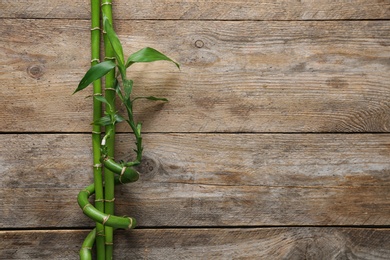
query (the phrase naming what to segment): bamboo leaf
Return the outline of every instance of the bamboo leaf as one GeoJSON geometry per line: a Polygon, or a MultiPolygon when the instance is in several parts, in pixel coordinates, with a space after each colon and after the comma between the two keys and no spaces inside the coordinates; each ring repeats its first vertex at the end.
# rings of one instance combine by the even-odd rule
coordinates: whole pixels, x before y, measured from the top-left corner
{"type": "Polygon", "coordinates": [[[124,68],[124,60],[123,49],[119,39],[113,28],[111,24],[106,16],[103,16],[103,21],[104,29],[110,42],[115,54],[118,64],[119,67],[124,68]]]}
{"type": "Polygon", "coordinates": [[[94,96],[95,99],[103,103],[108,104],[109,104],[105,97],[103,96],[99,96],[101,95],[97,96],[94,96]]]}
{"type": "Polygon", "coordinates": [[[77,88],[74,92],[73,94],[79,91],[84,89],[91,84],[91,83],[107,74],[107,73],[117,66],[116,65],[115,63],[111,61],[104,61],[93,66],[88,70],[80,82],[77,88]]]}
{"type": "Polygon", "coordinates": [[[126,69],[130,66],[135,63],[142,62],[148,62],[159,61],[164,60],[172,62],[180,69],[180,65],[162,53],[152,48],[148,47],[145,48],[140,50],[132,54],[128,59],[126,63],[126,69]]]}
{"type": "Polygon", "coordinates": [[[122,115],[117,114],[115,114],[114,117],[116,123],[120,123],[121,122],[126,120],[121,116],[122,115]]]}
{"type": "Polygon", "coordinates": [[[111,116],[109,115],[105,115],[107,116],[104,116],[94,121],[93,124],[96,125],[104,126],[111,125],[112,123],[111,116]]]}
{"type": "Polygon", "coordinates": [[[133,81],[131,80],[124,80],[123,83],[125,95],[125,99],[129,99],[132,91],[133,85],[133,81]]]}
{"type": "Polygon", "coordinates": [[[124,97],[123,97],[120,85],[118,80],[116,78],[115,82],[114,87],[115,85],[114,89],[115,88],[117,94],[122,101],[123,101],[124,97]]]}

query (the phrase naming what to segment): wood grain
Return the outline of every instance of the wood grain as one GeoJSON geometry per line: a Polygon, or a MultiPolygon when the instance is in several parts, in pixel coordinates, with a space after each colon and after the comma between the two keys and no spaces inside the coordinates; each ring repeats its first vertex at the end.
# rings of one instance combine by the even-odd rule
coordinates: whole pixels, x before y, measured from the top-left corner
{"type": "MultiPolygon", "coordinates": [[[[390,47],[390,24],[385,21],[291,22],[163,21],[121,21],[116,25],[125,50],[129,53],[146,46],[157,48],[180,62],[182,66],[180,73],[172,64],[160,63],[135,66],[130,73],[135,82],[135,95],[165,96],[171,101],[166,104],[140,102],[136,108],[137,115],[144,123],[144,130],[150,132],[388,132],[390,128],[390,47]]],[[[1,29],[0,54],[2,70],[0,74],[0,119],[3,123],[0,132],[89,132],[91,114],[88,90],[75,96],[71,95],[89,64],[89,22],[74,20],[5,20],[1,29]]],[[[121,132],[127,128],[118,128],[121,132]]]]}
{"type": "MultiPolygon", "coordinates": [[[[228,0],[213,0],[201,1],[183,0],[179,1],[169,0],[151,0],[147,1],[125,0],[116,0],[113,6],[114,12],[114,16],[120,19],[169,19],[224,20],[313,20],[380,19],[390,19],[390,5],[388,1],[378,0],[336,1],[326,0],[308,1],[302,0],[296,1],[282,0],[278,1],[268,0],[248,0],[244,1],[228,0]]],[[[65,0],[67,1],[51,0],[49,5],[45,0],[35,0],[32,6],[28,0],[9,1],[5,0],[0,2],[0,18],[52,18],[89,19],[89,1],[85,0],[75,1],[65,0]]]]}
{"type": "MultiPolygon", "coordinates": [[[[276,259],[307,259],[311,260],[324,259],[389,259],[390,251],[390,229],[328,228],[302,228],[274,228],[226,229],[168,229],[156,230],[150,229],[134,230],[129,232],[123,231],[117,231],[115,238],[115,259],[276,259]]],[[[76,259],[81,244],[88,231],[80,230],[54,230],[52,231],[0,231],[0,259],[76,259]]]]}
{"type": "MultiPolygon", "coordinates": [[[[169,226],[185,227],[202,226],[316,225],[389,225],[390,199],[390,139],[388,134],[214,134],[148,134],[144,136],[145,146],[145,159],[139,169],[141,173],[140,181],[117,189],[117,214],[135,216],[142,227],[169,226]]],[[[63,135],[59,134],[15,135],[0,135],[2,145],[0,149],[0,175],[2,179],[0,186],[0,201],[4,209],[0,217],[1,228],[89,227],[93,223],[84,216],[76,203],[77,192],[92,182],[90,145],[90,136],[82,134],[63,135]]],[[[128,141],[129,135],[119,135],[117,161],[130,159],[128,141]]]]}

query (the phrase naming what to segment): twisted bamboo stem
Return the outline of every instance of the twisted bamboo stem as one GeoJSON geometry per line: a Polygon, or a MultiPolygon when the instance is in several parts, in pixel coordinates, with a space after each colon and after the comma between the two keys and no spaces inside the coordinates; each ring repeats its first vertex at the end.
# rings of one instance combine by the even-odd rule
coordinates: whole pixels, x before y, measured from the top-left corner
{"type": "MultiPolygon", "coordinates": [[[[96,221],[99,224],[108,226],[109,225],[114,228],[121,228],[128,229],[135,228],[137,224],[135,219],[130,217],[123,217],[111,216],[104,213],[100,211],[89,203],[89,197],[95,193],[95,186],[96,185],[92,184],[79,192],[77,200],[79,205],[83,210],[84,214],[96,221]]],[[[92,260],[92,248],[94,243],[97,238],[97,232],[95,227],[88,235],[83,242],[82,247],[79,254],[81,260],[92,260]]],[[[131,171],[127,171],[121,176],[115,176],[114,181],[115,185],[123,184],[133,182],[138,180],[139,173],[133,169],[131,171]]]]}

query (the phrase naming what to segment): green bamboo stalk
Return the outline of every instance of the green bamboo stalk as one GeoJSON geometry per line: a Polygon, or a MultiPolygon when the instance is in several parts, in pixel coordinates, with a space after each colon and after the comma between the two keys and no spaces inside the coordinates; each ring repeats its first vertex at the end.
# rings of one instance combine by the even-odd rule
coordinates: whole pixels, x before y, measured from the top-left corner
{"type": "MultiPolygon", "coordinates": [[[[104,193],[105,201],[105,213],[110,215],[114,215],[114,173],[105,167],[105,195],[104,193]]],[[[110,105],[106,107],[106,112],[109,114],[115,113],[115,94],[116,96],[115,87],[115,70],[112,70],[106,75],[105,80],[105,97],[107,101],[110,105]],[[109,110],[112,109],[113,111],[109,110]]],[[[105,226],[105,248],[106,260],[111,260],[113,255],[113,228],[109,226],[105,226]]],[[[115,135],[115,125],[113,124],[106,127],[106,132],[111,132],[111,136],[107,141],[107,155],[112,158],[114,157],[115,135]]],[[[105,15],[112,25],[112,0],[103,0],[101,7],[103,15],[105,15]]],[[[104,40],[105,60],[114,59],[115,55],[106,33],[103,32],[104,40]]]]}
{"type": "MultiPolygon", "coordinates": [[[[94,123],[92,133],[93,161],[93,169],[95,192],[95,206],[97,210],[104,212],[104,198],[102,174],[102,167],[100,163],[101,151],[100,153],[101,133],[101,126],[94,123]]],[[[97,65],[100,61],[100,0],[91,0],[91,65],[97,65]]],[[[105,236],[104,225],[97,222],[96,225],[96,252],[97,260],[105,260],[105,236]]],[[[94,98],[93,101],[93,122],[102,117],[102,106],[101,102],[94,98]]],[[[97,79],[93,84],[93,90],[94,96],[98,95],[102,95],[102,88],[101,79],[97,79]]]]}
{"type": "MultiPolygon", "coordinates": [[[[77,198],[79,206],[83,209],[84,214],[91,218],[100,224],[113,227],[113,229],[119,228],[123,228],[128,229],[135,228],[137,224],[135,219],[130,217],[120,217],[108,215],[98,210],[89,203],[89,197],[95,193],[95,185],[91,184],[83,190],[79,192],[78,198],[77,198]]],[[[92,247],[96,237],[96,227],[88,235],[84,241],[81,249],[79,254],[81,260],[92,260],[92,247]]],[[[123,175],[119,176],[115,176],[114,181],[115,185],[123,184],[135,181],[139,178],[139,173],[132,168],[132,171],[128,171],[123,175]]]]}
{"type": "Polygon", "coordinates": [[[94,228],[87,236],[84,241],[81,248],[79,253],[80,259],[85,260],[92,260],[92,248],[95,241],[96,233],[96,228],[94,228]]]}
{"type": "MultiPolygon", "coordinates": [[[[131,217],[121,217],[104,213],[98,210],[89,202],[89,198],[95,191],[95,185],[91,184],[81,191],[80,191],[77,199],[80,207],[85,215],[97,222],[110,227],[113,229],[115,228],[128,229],[135,228],[136,224],[137,224],[135,219],[131,217]]],[[[120,181],[118,175],[114,180],[114,184],[123,184],[131,181],[130,179],[124,178],[120,181]]]]}
{"type": "MultiPolygon", "coordinates": [[[[98,210],[92,206],[89,202],[88,198],[95,193],[95,185],[91,184],[83,190],[79,192],[77,200],[79,205],[83,210],[84,213],[91,218],[92,218],[99,222],[99,221],[107,219],[105,225],[111,225],[116,228],[135,228],[137,224],[134,218],[123,217],[109,216],[98,210]]],[[[81,260],[92,260],[92,249],[96,236],[96,227],[88,235],[85,239],[80,250],[79,255],[81,260]]],[[[124,184],[136,181],[139,177],[139,173],[133,169],[130,171],[125,171],[124,175],[119,176],[115,176],[114,181],[115,185],[124,184]]]]}

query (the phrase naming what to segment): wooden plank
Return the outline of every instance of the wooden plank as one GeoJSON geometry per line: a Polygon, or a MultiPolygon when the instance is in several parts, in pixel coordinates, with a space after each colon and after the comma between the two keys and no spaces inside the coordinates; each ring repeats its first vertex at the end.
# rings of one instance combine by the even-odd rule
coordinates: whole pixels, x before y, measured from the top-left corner
{"type": "MultiPolygon", "coordinates": [[[[115,259],[313,259],[389,259],[390,251],[390,229],[356,228],[302,228],[261,228],[239,229],[168,229],[156,230],[150,229],[134,230],[130,232],[118,231],[116,235],[114,255],[115,259]]],[[[55,230],[43,231],[0,231],[0,259],[76,259],[83,239],[88,231],[76,230],[55,230]]]]}
{"type": "MultiPolygon", "coordinates": [[[[140,168],[141,178],[139,182],[117,188],[117,214],[135,216],[142,227],[168,226],[244,226],[277,225],[389,225],[390,207],[390,134],[146,134],[144,138],[145,144],[145,158],[140,168]]],[[[0,159],[0,202],[4,210],[0,216],[0,228],[75,227],[88,227],[93,223],[84,216],[76,203],[77,192],[92,182],[90,145],[90,136],[82,134],[76,135],[44,134],[34,135],[1,135],[0,159]]],[[[128,160],[131,149],[128,144],[129,135],[119,135],[117,160],[128,160]]]]}
{"type": "MultiPolygon", "coordinates": [[[[338,1],[325,0],[309,1],[305,0],[296,1],[282,0],[278,1],[268,0],[247,0],[243,1],[231,0],[213,0],[201,1],[183,0],[179,1],[169,0],[152,0],[146,1],[124,0],[115,0],[113,6],[115,17],[122,19],[170,19],[237,20],[340,20],[352,19],[390,19],[390,5],[388,1],[378,0],[366,0],[350,1],[346,0],[338,1]]],[[[49,5],[45,0],[35,0],[32,6],[28,0],[10,1],[3,1],[0,2],[0,18],[66,18],[89,19],[89,3],[87,0],[73,1],[68,0],[64,1],[55,0],[51,0],[49,5]]]]}
{"type": "MultiPolygon", "coordinates": [[[[135,109],[137,114],[144,121],[144,130],[151,132],[365,132],[388,132],[390,128],[390,47],[390,23],[386,21],[295,22],[159,21],[121,21],[116,28],[128,54],[142,47],[149,46],[159,49],[183,64],[180,73],[172,64],[160,63],[134,66],[130,73],[135,82],[135,95],[166,96],[171,102],[164,105],[153,103],[139,103],[135,109]]],[[[89,22],[76,20],[4,20],[1,28],[0,53],[2,70],[0,74],[0,116],[2,132],[86,132],[90,131],[90,99],[84,99],[88,92],[71,96],[72,92],[88,67],[89,55],[89,22]]],[[[120,132],[128,129],[119,127],[120,132]]]]}

